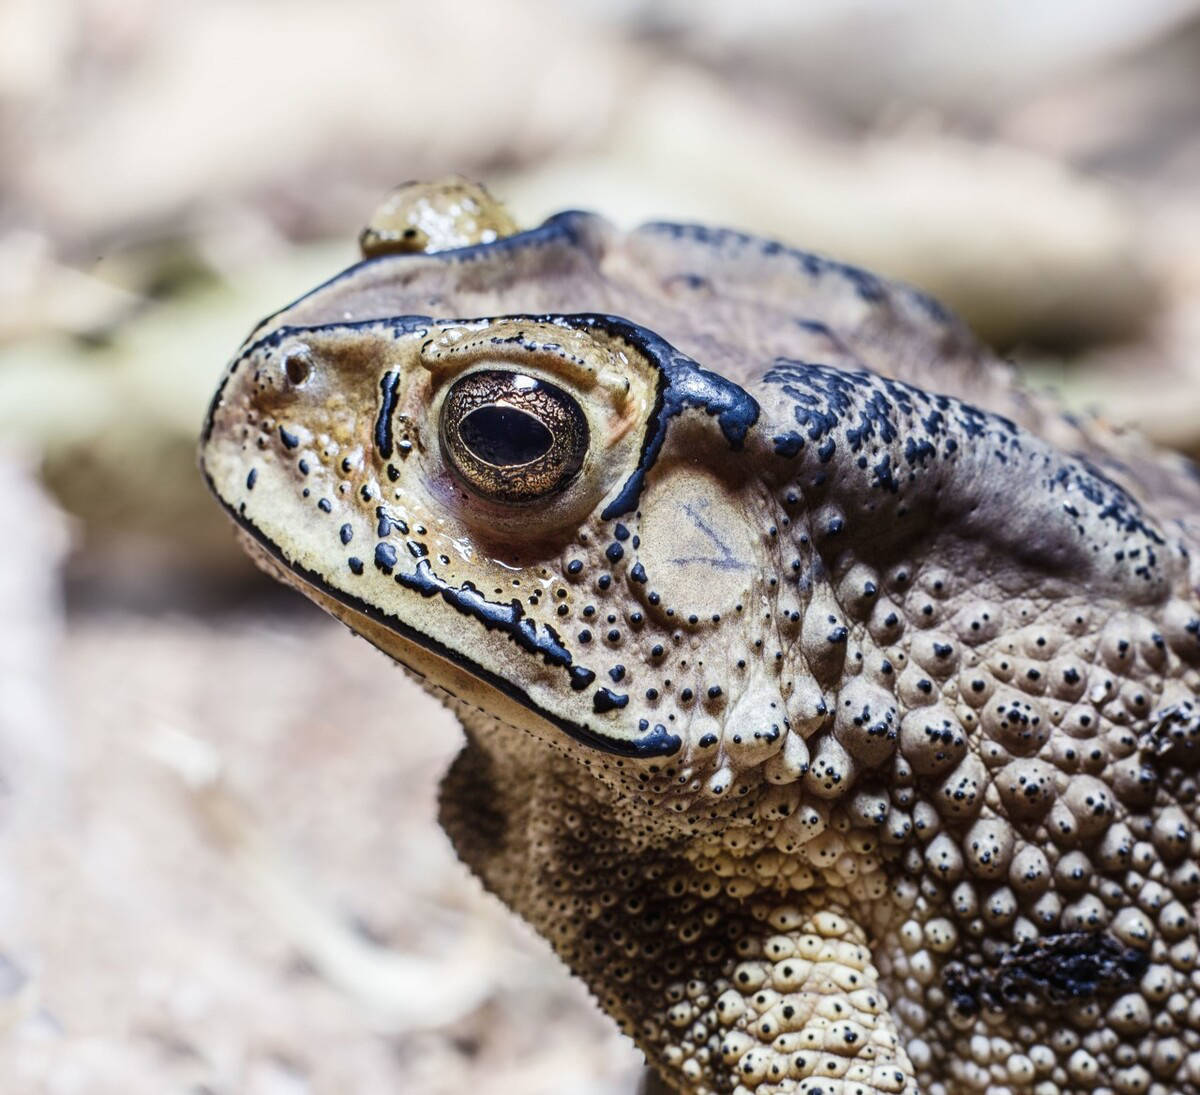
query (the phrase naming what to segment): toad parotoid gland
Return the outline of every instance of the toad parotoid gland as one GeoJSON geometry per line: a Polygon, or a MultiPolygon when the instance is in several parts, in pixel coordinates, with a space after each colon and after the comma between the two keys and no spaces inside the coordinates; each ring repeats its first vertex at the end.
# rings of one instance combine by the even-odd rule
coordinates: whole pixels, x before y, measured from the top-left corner
{"type": "Polygon", "coordinates": [[[1200,477],[1182,461],[1096,423],[1071,420],[1013,388],[1009,372],[933,299],[860,270],[732,231],[660,222],[625,234],[593,215],[566,212],[522,233],[481,188],[454,180],[400,190],[362,239],[369,256],[259,325],[236,354],[212,403],[201,446],[204,475],[258,561],[410,670],[461,718],[467,742],[442,784],[441,821],[462,858],[490,890],[533,925],[642,1049],[666,1088],[691,1093],[1200,1093],[1200,976],[1195,905],[1200,895],[1200,477]]]}

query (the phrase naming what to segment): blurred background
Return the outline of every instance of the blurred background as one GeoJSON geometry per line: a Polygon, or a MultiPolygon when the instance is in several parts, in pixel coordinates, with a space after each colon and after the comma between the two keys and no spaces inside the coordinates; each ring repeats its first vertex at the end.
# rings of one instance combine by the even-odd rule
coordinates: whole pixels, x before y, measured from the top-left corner
{"type": "Polygon", "coordinates": [[[459,745],[456,727],[380,655],[251,569],[196,474],[193,450],[204,407],[228,356],[256,320],[355,259],[356,231],[391,184],[456,171],[486,181],[526,225],[562,207],[592,207],[627,225],[652,217],[702,219],[768,234],[920,284],[959,310],[1039,388],[1198,456],[1200,440],[1200,0],[1118,0],[1014,6],[1001,0],[740,0],[463,0],[438,4],[377,0],[0,0],[0,959],[0,1089],[7,1093],[532,1093],[630,1095],[640,1062],[539,942],[469,879],[434,822],[437,777],[459,745]]]}

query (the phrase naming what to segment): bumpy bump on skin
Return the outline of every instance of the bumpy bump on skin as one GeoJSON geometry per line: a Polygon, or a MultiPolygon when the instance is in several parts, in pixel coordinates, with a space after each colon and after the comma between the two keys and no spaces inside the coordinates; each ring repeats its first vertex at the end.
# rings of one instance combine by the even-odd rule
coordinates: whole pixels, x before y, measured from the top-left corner
{"type": "MultiPolygon", "coordinates": [[[[461,717],[468,741],[443,782],[441,820],[462,857],[492,891],[535,926],[640,1047],[667,1087],[692,1094],[1200,1093],[1200,782],[1200,477],[1133,438],[1072,421],[1013,389],[1006,371],[933,301],[862,271],[733,232],[663,223],[625,235],[587,214],[564,214],[525,234],[460,219],[465,246],[440,253],[376,254],[260,325],[237,356],[211,408],[201,460],[211,485],[260,561],[414,672],[461,717]],[[497,391],[551,391],[588,450],[559,475],[526,481],[508,464],[502,501],[482,497],[442,451],[457,405],[445,392],[478,369],[509,374],[497,391]]],[[[478,431],[538,405],[516,397],[457,438],[478,462],[515,449],[478,431]]],[[[530,458],[558,450],[557,419],[521,428],[530,458]]],[[[414,191],[394,208],[428,208],[428,191],[414,191]]]]}
{"type": "Polygon", "coordinates": [[[518,228],[508,213],[481,185],[455,175],[436,182],[406,185],[396,188],[379,207],[360,235],[359,242],[364,258],[393,253],[429,253],[462,247],[474,243],[485,243],[514,234],[518,228]]]}

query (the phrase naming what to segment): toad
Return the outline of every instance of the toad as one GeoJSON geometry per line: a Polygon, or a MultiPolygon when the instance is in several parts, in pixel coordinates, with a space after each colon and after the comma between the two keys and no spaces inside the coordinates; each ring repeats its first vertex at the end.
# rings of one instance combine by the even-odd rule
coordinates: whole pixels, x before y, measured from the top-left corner
{"type": "Polygon", "coordinates": [[[499,899],[534,926],[637,1044],[667,1089],[701,1095],[1119,1092],[1200,1093],[1200,980],[1196,911],[1200,890],[1200,477],[1183,460],[1022,393],[1008,369],[934,299],[860,269],[731,230],[661,222],[624,233],[597,216],[569,211],[524,232],[479,188],[457,182],[404,188],[363,237],[369,256],[260,324],[237,352],[211,405],[200,452],[204,476],[256,560],[401,664],[459,716],[466,742],[442,784],[440,819],[463,861],[499,899]]]}

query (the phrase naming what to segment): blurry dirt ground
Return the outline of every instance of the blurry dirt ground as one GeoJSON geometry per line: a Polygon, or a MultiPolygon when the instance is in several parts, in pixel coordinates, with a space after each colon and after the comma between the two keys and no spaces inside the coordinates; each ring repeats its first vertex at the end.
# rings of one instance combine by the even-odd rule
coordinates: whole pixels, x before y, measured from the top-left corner
{"type": "Polygon", "coordinates": [[[103,614],[72,626],[55,654],[54,713],[62,747],[40,775],[48,794],[4,859],[6,1037],[0,1046],[3,1091],[112,1093],[193,1092],[299,1095],[305,1092],[557,1092],[599,1095],[634,1090],[638,1058],[592,1007],[580,985],[562,976],[544,944],[487,897],[459,865],[434,821],[437,780],[457,747],[458,733],[446,715],[380,655],[313,612],[287,613],[266,622],[236,615],[216,622],[103,614]]]}
{"type": "Polygon", "coordinates": [[[443,6],[404,1],[6,0],[0,10],[0,543],[0,1090],[4,1095],[441,1093],[631,1095],[640,1061],[535,937],[484,894],[455,859],[435,821],[437,780],[459,744],[453,721],[379,654],[250,569],[194,471],[195,432],[225,360],[255,320],[353,261],[357,227],[392,183],[456,171],[485,179],[527,225],[562,207],[591,207],[627,225],[646,218],[704,219],[776,236],[916,283],[948,300],[1038,385],[1197,456],[1200,445],[1200,0],[1071,0],[1018,11],[1003,0],[896,1],[470,0],[443,6]]]}

